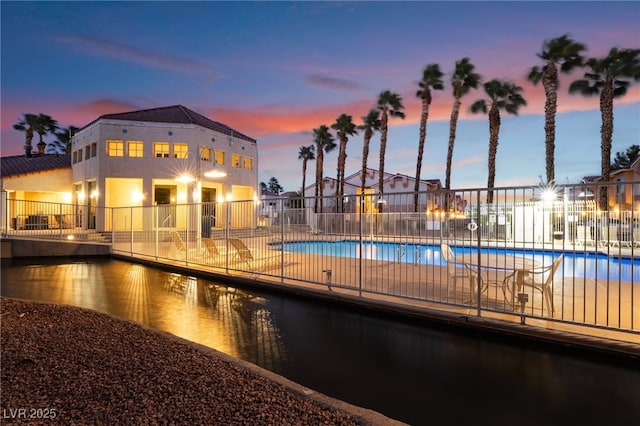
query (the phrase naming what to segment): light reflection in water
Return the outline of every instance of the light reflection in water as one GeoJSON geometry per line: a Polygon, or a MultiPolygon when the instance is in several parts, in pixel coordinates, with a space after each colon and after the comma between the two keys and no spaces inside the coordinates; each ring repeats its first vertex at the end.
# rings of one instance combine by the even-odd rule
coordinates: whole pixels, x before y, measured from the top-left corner
{"type": "Polygon", "coordinates": [[[77,262],[57,264],[52,260],[49,264],[28,265],[20,268],[2,268],[2,296],[12,297],[85,307],[129,319],[154,328],[167,331],[175,335],[216,349],[236,357],[244,359],[278,372],[285,352],[277,329],[265,304],[265,299],[242,290],[184,275],[156,270],[141,265],[122,262],[91,263],[77,262]],[[12,287],[10,282],[21,283],[12,287]]]}

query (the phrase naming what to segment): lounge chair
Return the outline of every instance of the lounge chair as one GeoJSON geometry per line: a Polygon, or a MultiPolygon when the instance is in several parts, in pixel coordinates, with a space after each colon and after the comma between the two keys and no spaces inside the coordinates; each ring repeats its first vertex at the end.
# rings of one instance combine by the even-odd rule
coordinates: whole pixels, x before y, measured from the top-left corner
{"type": "Polygon", "coordinates": [[[592,236],[591,231],[591,227],[589,226],[578,225],[576,228],[576,232],[575,245],[590,246],[596,245],[592,236]]]}
{"type": "Polygon", "coordinates": [[[186,246],[180,235],[177,231],[171,231],[171,246],[170,253],[171,257],[182,258],[186,256],[187,251],[186,246]]]}
{"type": "Polygon", "coordinates": [[[611,247],[620,246],[620,242],[618,238],[618,233],[617,226],[603,226],[602,244],[606,246],[607,245],[611,247]]]}
{"type": "Polygon", "coordinates": [[[219,264],[224,262],[226,258],[226,251],[221,249],[216,245],[215,241],[210,238],[203,238],[202,240],[204,244],[204,251],[206,256],[209,263],[215,263],[219,264]]]}
{"type": "Polygon", "coordinates": [[[245,263],[249,269],[254,270],[268,266],[273,266],[281,264],[282,256],[282,251],[252,251],[239,239],[230,238],[228,241],[235,250],[240,261],[245,263]]]}

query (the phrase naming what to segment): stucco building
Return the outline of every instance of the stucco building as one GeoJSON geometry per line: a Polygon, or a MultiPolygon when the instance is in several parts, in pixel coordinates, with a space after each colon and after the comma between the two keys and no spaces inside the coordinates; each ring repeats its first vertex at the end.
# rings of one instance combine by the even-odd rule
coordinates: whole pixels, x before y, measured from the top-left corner
{"type": "MultiPolygon", "coordinates": [[[[29,157],[7,157],[13,160],[2,159],[2,187],[7,199],[9,215],[15,217],[31,213],[19,213],[20,206],[11,204],[11,200],[44,201],[74,204],[73,226],[87,229],[108,230],[112,225],[103,207],[168,206],[195,202],[210,203],[232,200],[256,200],[258,196],[258,153],[256,140],[226,125],[212,120],[182,105],[171,106],[121,113],[102,115],[76,132],[71,141],[71,154],[56,156],[42,154],[29,157]]],[[[43,218],[53,213],[39,212],[43,218]]],[[[173,211],[164,209],[168,217],[173,211]]],[[[206,214],[216,215],[215,210],[206,214]]]]}

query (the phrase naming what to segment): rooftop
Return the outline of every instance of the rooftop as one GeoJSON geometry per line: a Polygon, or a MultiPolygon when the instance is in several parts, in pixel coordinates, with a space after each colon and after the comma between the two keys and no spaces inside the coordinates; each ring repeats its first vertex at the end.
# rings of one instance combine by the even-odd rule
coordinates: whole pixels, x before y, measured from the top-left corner
{"type": "Polygon", "coordinates": [[[194,124],[240,139],[255,143],[256,140],[233,129],[225,124],[211,120],[203,115],[181,105],[170,106],[120,113],[106,114],[101,116],[89,124],[90,125],[101,119],[105,119],[129,121],[150,122],[167,123],[194,124]]]}
{"type": "Polygon", "coordinates": [[[71,154],[34,154],[31,158],[24,155],[2,157],[0,161],[0,169],[2,178],[13,176],[17,176],[30,174],[58,169],[71,168],[71,154]]]}

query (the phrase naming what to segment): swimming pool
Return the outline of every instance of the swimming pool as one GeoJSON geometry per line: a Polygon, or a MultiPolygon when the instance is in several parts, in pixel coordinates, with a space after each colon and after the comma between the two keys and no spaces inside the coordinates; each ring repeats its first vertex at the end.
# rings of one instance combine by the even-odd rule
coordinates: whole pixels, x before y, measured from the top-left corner
{"type": "MultiPolygon", "coordinates": [[[[446,266],[445,262],[441,255],[439,245],[379,242],[362,242],[349,240],[339,241],[307,241],[287,242],[283,244],[283,250],[288,252],[334,256],[352,258],[359,258],[361,252],[364,259],[431,265],[446,266]]],[[[608,256],[601,253],[591,253],[567,251],[564,257],[562,268],[564,277],[587,278],[618,281],[640,282],[640,260],[623,257],[608,256]]],[[[556,257],[563,253],[562,251],[542,251],[496,248],[483,248],[481,252],[514,255],[521,255],[533,259],[545,265],[551,264],[556,257]]],[[[475,252],[476,248],[460,247],[452,246],[452,250],[457,254],[475,252]]]]}

